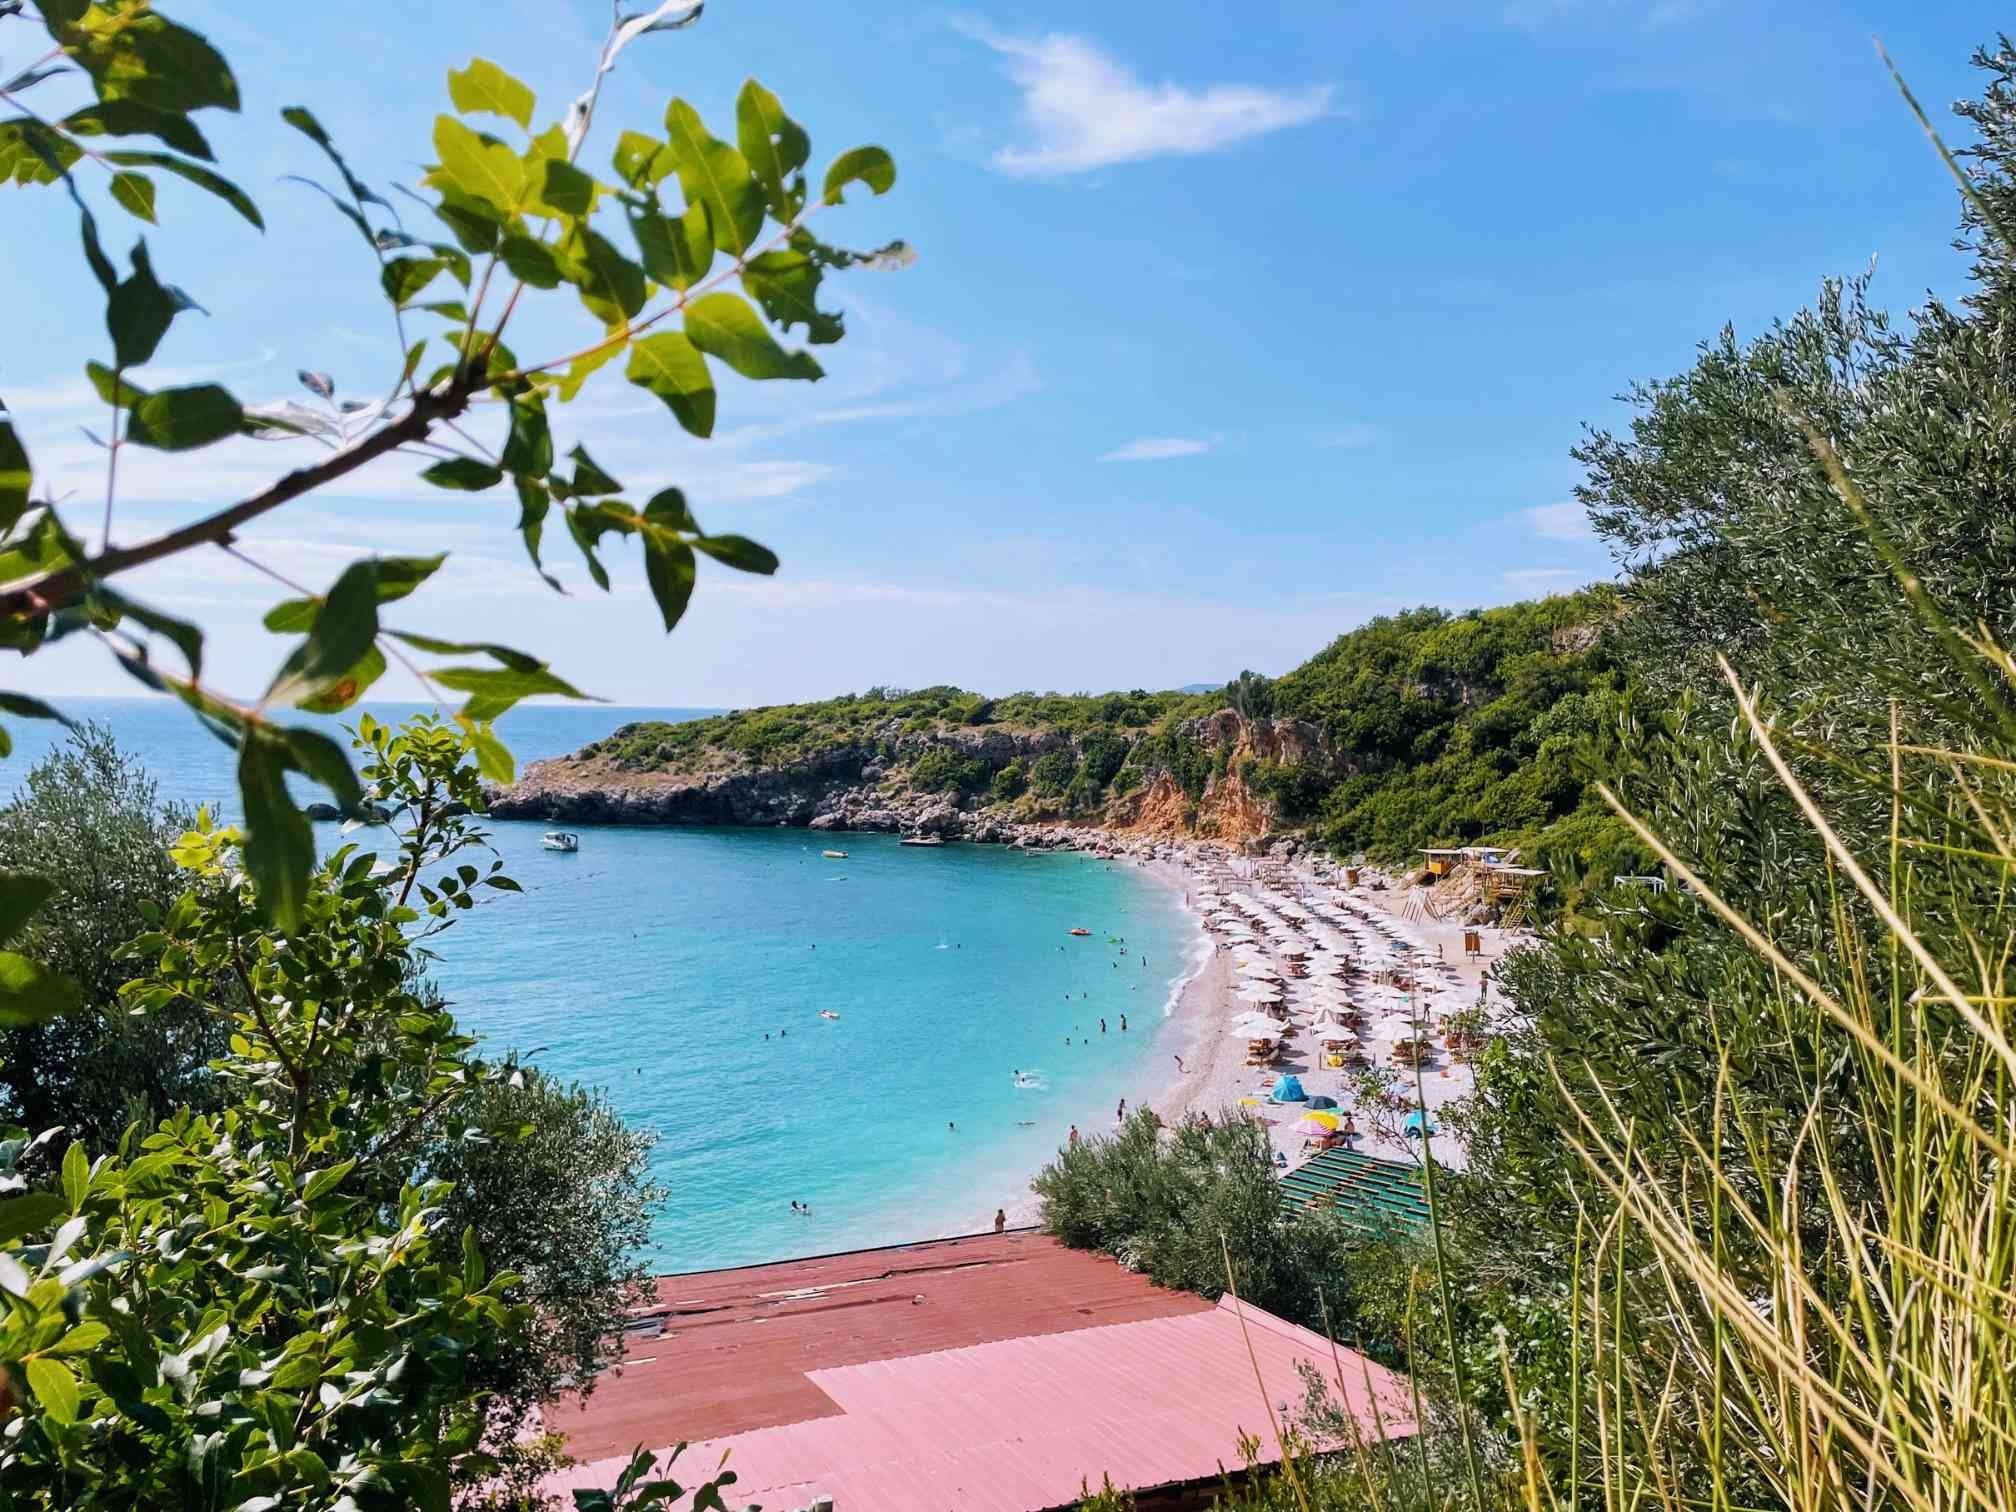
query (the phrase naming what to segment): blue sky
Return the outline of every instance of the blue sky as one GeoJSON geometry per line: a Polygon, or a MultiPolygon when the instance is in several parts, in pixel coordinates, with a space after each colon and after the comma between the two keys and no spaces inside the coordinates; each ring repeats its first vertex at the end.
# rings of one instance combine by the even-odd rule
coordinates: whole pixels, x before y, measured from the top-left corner
{"type": "MultiPolygon", "coordinates": [[[[1821,277],[1879,264],[1878,297],[1894,309],[1962,287],[1952,190],[1874,57],[1878,33],[1934,109],[1976,88],[1966,57],[1993,25],[1979,5],[1652,0],[1023,4],[965,10],[879,0],[716,0],[694,29],[641,40],[621,60],[587,156],[598,167],[623,124],[660,129],[666,98],[680,93],[729,136],[735,88],[753,72],[812,130],[815,164],[860,141],[883,142],[901,166],[894,193],[834,212],[825,234],[858,246],[907,237],[916,265],[841,280],[850,330],[817,386],[724,382],[717,438],[694,443],[609,368],[566,430],[637,491],[678,482],[707,528],[756,535],[784,558],[774,581],[705,570],[687,622],[665,638],[631,559],[608,597],[589,586],[563,538],[549,552],[574,595],[557,598],[531,574],[504,495],[439,494],[398,465],[281,511],[246,533],[246,550],[316,585],[364,550],[452,549],[451,564],[400,617],[410,627],[511,641],[621,704],[737,705],[946,680],[984,689],[1151,687],[1287,668],[1367,616],[1407,605],[1500,603],[1608,573],[1568,500],[1579,425],[1618,422],[1625,383],[1674,371],[1726,320],[1745,333],[1809,300],[1821,277]]],[[[280,105],[310,104],[367,179],[415,181],[450,67],[483,54],[527,79],[550,116],[586,83],[608,10],[592,0],[252,7],[176,0],[167,12],[211,34],[237,66],[247,111],[209,127],[223,163],[267,212],[264,238],[193,192],[165,184],[154,261],[211,311],[177,323],[154,376],[217,375],[247,401],[289,397],[296,367],[327,369],[345,394],[376,396],[396,370],[390,324],[363,248],[324,204],[280,175],[319,171],[311,147],[274,122],[280,105]]],[[[103,461],[76,427],[101,422],[80,373],[105,340],[61,197],[9,190],[0,266],[11,292],[0,379],[44,479],[95,529],[103,461]]],[[[278,591],[217,552],[135,577],[135,590],[210,627],[219,684],[255,694],[285,648],[255,625],[278,591]]],[[[264,443],[169,458],[127,452],[115,538],[132,539],[252,490],[299,457],[264,443]]],[[[14,685],[47,692],[129,692],[102,652],[66,644],[17,668],[14,685]]],[[[579,345],[586,317],[562,304],[530,316],[515,345],[579,345]]],[[[147,229],[107,207],[108,242],[147,229]]]]}

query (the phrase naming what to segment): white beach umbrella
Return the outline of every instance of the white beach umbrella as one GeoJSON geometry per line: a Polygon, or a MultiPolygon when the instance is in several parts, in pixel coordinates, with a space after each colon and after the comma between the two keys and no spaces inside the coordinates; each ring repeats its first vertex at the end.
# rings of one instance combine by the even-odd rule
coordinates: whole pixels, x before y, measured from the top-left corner
{"type": "Polygon", "coordinates": [[[1392,1014],[1381,1020],[1374,1028],[1373,1032],[1376,1037],[1389,1040],[1411,1039],[1426,1033],[1425,1028],[1417,1027],[1415,1020],[1406,1015],[1392,1014]]]}
{"type": "Polygon", "coordinates": [[[1239,1001],[1250,1003],[1275,1004],[1282,1001],[1282,994],[1278,989],[1262,986],[1252,985],[1244,988],[1236,995],[1239,1001]]]}

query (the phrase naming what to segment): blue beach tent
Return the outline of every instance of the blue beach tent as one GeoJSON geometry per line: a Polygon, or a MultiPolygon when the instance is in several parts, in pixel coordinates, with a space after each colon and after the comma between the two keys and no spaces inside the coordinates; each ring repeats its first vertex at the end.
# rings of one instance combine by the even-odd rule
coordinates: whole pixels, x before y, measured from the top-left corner
{"type": "Polygon", "coordinates": [[[1306,1095],[1298,1079],[1294,1074],[1283,1074],[1277,1080],[1272,1090],[1271,1099],[1276,1102],[1302,1102],[1306,1095]]]}

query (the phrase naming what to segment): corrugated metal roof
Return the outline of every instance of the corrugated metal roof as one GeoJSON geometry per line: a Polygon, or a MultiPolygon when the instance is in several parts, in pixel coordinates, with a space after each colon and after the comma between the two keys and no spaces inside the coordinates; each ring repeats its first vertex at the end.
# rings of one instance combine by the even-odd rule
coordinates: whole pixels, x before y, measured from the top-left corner
{"type": "Polygon", "coordinates": [[[1386,1227],[1424,1227],[1430,1218],[1419,1168],[1374,1157],[1341,1146],[1322,1152],[1283,1176],[1281,1182],[1283,1200],[1291,1209],[1311,1203],[1328,1203],[1337,1208],[1346,1220],[1366,1229],[1386,1227]]]}
{"type": "MultiPolygon", "coordinates": [[[[700,1439],[680,1462],[689,1478],[725,1454],[739,1478],[733,1499],[789,1508],[829,1496],[839,1512],[1025,1512],[1075,1504],[1082,1485],[1110,1474],[1116,1485],[1138,1489],[1212,1479],[1223,1468],[1239,1468],[1242,1432],[1271,1443],[1267,1407],[1293,1408],[1305,1395],[1298,1362],[1334,1381],[1341,1361],[1342,1396],[1369,1435],[1378,1420],[1392,1437],[1414,1431],[1404,1380],[1314,1334],[1227,1298],[1215,1307],[1187,1297],[1188,1306],[1126,1321],[999,1337],[955,1347],[908,1349],[896,1338],[877,1356],[805,1369],[804,1379],[825,1410],[714,1438],[686,1426],[707,1408],[676,1344],[657,1397],[660,1432],[629,1439],[600,1459],[549,1481],[548,1491],[610,1484],[635,1442],[658,1448],[683,1438],[700,1439]]],[[[1011,1312],[1022,1280],[1011,1261],[973,1268],[1006,1284],[1011,1312]]],[[[1025,1256],[1047,1249],[1046,1268],[1072,1253],[1032,1234],[1016,1237],[1025,1256]]],[[[1125,1277],[1110,1260],[1072,1256],[1125,1277]]],[[[752,1318],[739,1331],[762,1328],[752,1318]]]]}
{"type": "Polygon", "coordinates": [[[566,1402],[546,1412],[547,1424],[568,1435],[570,1452],[582,1460],[627,1453],[637,1445],[708,1439],[839,1412],[808,1372],[996,1340],[1207,1311],[1212,1304],[1189,1293],[1167,1290],[1099,1255],[1065,1248],[1038,1231],[1019,1231],[849,1253],[736,1269],[658,1278],[654,1302],[637,1310],[622,1372],[603,1376],[586,1405],[566,1402]]]}

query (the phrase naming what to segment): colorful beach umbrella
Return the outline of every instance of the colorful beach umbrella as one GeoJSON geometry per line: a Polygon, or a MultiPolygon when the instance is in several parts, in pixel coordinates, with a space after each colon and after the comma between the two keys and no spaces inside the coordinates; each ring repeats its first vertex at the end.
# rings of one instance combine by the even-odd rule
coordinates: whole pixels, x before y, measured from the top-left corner
{"type": "Polygon", "coordinates": [[[1319,1137],[1335,1133],[1339,1126],[1335,1115],[1320,1113],[1307,1114],[1292,1125],[1293,1132],[1319,1137]]]}

